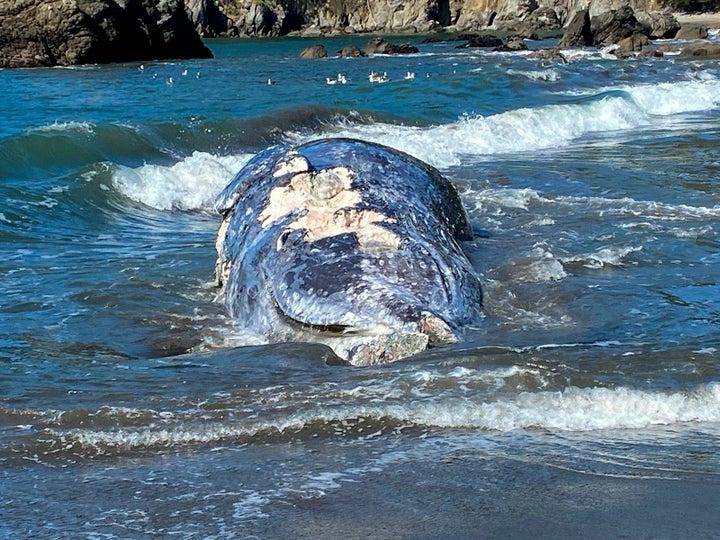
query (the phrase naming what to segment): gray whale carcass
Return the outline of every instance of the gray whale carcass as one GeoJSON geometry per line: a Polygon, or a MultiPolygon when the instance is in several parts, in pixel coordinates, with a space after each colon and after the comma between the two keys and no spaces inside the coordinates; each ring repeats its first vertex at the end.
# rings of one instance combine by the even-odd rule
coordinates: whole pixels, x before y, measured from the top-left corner
{"type": "Polygon", "coordinates": [[[455,188],[435,168],[389,147],[348,139],[326,139],[293,147],[286,145],[273,146],[252,158],[218,197],[214,206],[223,217],[217,240],[217,275],[230,315],[244,327],[263,336],[268,342],[309,341],[328,344],[336,354],[354,365],[370,365],[404,358],[434,345],[458,341],[464,328],[481,319],[482,295],[480,281],[458,242],[472,238],[472,229],[455,188]]]}

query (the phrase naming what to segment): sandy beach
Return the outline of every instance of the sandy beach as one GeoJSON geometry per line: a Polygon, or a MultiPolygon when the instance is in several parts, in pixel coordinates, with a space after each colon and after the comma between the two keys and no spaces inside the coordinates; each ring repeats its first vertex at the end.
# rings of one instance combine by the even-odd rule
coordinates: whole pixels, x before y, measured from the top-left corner
{"type": "Polygon", "coordinates": [[[703,25],[709,28],[720,28],[720,12],[712,13],[706,13],[694,14],[678,12],[673,14],[681,25],[686,24],[703,25]]]}

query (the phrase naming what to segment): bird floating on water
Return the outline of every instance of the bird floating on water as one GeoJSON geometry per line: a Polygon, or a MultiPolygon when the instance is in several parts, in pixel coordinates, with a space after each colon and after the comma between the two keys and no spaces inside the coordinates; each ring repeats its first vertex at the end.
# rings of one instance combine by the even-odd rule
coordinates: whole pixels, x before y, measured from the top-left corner
{"type": "Polygon", "coordinates": [[[387,74],[387,72],[385,72],[381,75],[380,73],[374,71],[370,73],[369,78],[369,82],[384,83],[389,81],[390,80],[387,74]]]}
{"type": "Polygon", "coordinates": [[[348,83],[346,78],[343,74],[339,73],[338,74],[336,78],[326,77],[326,84],[331,85],[340,84],[344,84],[348,83]]]}
{"type": "Polygon", "coordinates": [[[275,85],[276,83],[273,79],[269,78],[267,80],[267,85],[275,85]]]}
{"type": "Polygon", "coordinates": [[[404,77],[405,80],[411,80],[415,79],[415,73],[413,72],[408,71],[404,77]]]}

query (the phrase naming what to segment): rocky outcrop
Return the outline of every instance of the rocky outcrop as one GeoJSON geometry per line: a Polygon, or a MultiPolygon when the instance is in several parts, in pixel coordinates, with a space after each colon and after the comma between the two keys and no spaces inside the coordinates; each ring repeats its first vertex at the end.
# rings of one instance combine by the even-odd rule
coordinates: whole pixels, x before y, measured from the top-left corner
{"type": "Polygon", "coordinates": [[[355,45],[350,45],[338,51],[338,55],[342,58],[354,58],[363,57],[367,56],[365,52],[355,45]]]}
{"type": "Polygon", "coordinates": [[[185,10],[184,1],[178,0],[0,0],[0,67],[23,67],[83,64],[213,56],[201,40],[185,10]]]}
{"type": "Polygon", "coordinates": [[[688,24],[682,26],[675,36],[677,39],[688,40],[703,39],[707,38],[708,34],[708,28],[702,25],[688,24]]]}
{"type": "Polygon", "coordinates": [[[314,59],[323,58],[327,58],[327,50],[325,46],[321,45],[312,45],[314,46],[307,47],[301,51],[300,56],[302,58],[314,59]]]}
{"type": "MultiPolygon", "coordinates": [[[[665,15],[661,15],[659,0],[216,0],[233,21],[233,30],[242,35],[257,36],[278,36],[290,33],[315,37],[336,34],[369,32],[386,33],[422,33],[443,29],[460,33],[483,31],[488,29],[521,34],[554,31],[564,28],[579,11],[587,10],[591,19],[608,12],[629,6],[643,25],[655,28],[665,37],[677,25],[665,15]]],[[[196,2],[209,0],[191,0],[196,2]]]]}
{"type": "Polygon", "coordinates": [[[407,54],[412,54],[420,52],[415,46],[408,44],[393,44],[388,42],[383,38],[374,38],[369,41],[363,50],[367,55],[374,54],[386,54],[390,55],[407,54]]]}
{"type": "Polygon", "coordinates": [[[457,39],[466,41],[467,42],[455,48],[491,48],[503,46],[502,40],[496,36],[488,34],[476,35],[470,34],[468,35],[459,35],[457,39]]]}
{"type": "Polygon", "coordinates": [[[619,8],[600,13],[593,17],[589,9],[582,10],[576,13],[566,27],[559,44],[560,48],[570,48],[574,47],[620,45],[620,50],[624,53],[636,52],[649,42],[649,38],[669,38],[674,37],[680,27],[676,19],[667,13],[650,13],[643,11],[635,11],[628,5],[624,5],[619,8]]]}
{"type": "Polygon", "coordinates": [[[594,40],[591,28],[589,10],[586,9],[576,12],[568,24],[558,46],[561,48],[571,48],[588,46],[592,45],[594,40]]]}
{"type": "Polygon", "coordinates": [[[715,58],[720,57],[720,44],[718,43],[705,40],[696,40],[681,49],[681,55],[687,57],[700,57],[705,58],[710,57],[715,58]]]}

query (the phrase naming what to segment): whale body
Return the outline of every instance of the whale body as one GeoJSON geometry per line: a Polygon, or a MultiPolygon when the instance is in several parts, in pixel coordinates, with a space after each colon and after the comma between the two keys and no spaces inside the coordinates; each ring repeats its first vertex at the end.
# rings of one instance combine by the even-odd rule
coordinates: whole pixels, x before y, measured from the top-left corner
{"type": "Polygon", "coordinates": [[[355,365],[369,365],[399,360],[436,345],[459,341],[466,326],[477,323],[482,316],[482,293],[480,281],[459,242],[472,239],[472,230],[456,189],[436,169],[408,155],[388,147],[350,139],[326,139],[297,146],[275,145],[253,157],[216,199],[215,208],[223,216],[217,239],[217,277],[229,314],[241,325],[270,342],[299,341],[320,342],[330,346],[338,356],[355,365]]]}

